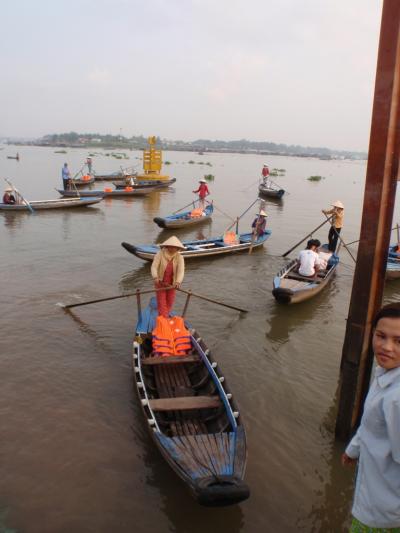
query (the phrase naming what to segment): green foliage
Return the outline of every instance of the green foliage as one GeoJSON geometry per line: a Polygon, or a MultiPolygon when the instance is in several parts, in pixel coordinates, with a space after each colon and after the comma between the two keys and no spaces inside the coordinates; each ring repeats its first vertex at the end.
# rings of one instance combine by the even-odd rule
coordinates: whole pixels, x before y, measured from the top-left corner
{"type": "Polygon", "coordinates": [[[187,163],[191,164],[195,164],[195,161],[191,160],[187,163]]]}
{"type": "Polygon", "coordinates": [[[58,150],[53,153],[65,154],[68,152],[65,150],[58,150]]]}
{"type": "Polygon", "coordinates": [[[206,174],[208,175],[204,175],[204,179],[208,181],[214,181],[215,177],[215,176],[211,174],[206,174]]]}
{"type": "Polygon", "coordinates": [[[270,172],[270,176],[276,177],[280,175],[279,174],[278,172],[273,170],[273,171],[270,172]]]}
{"type": "Polygon", "coordinates": [[[165,160],[164,165],[169,165],[172,163],[170,161],[166,161],[165,160]]]}
{"type": "Polygon", "coordinates": [[[310,176],[307,178],[309,181],[318,182],[325,178],[319,175],[312,175],[314,176],[310,176]]]}

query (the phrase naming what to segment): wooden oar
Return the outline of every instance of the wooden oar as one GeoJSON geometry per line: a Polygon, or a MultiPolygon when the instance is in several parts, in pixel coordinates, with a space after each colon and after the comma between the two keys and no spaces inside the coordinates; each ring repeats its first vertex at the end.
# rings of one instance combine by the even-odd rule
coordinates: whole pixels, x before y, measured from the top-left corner
{"type": "MultiPolygon", "coordinates": [[[[67,304],[67,305],[60,303],[56,304],[65,309],[73,308],[79,306],[83,306],[112,300],[129,297],[138,295],[138,290],[136,292],[115,296],[98,299],[89,301],[72,304],[67,304]]],[[[139,294],[146,294],[159,291],[160,290],[166,290],[174,288],[170,286],[168,287],[164,287],[157,289],[156,288],[148,290],[143,291],[139,291],[139,294]]]]}
{"type": "Polygon", "coordinates": [[[173,212],[173,214],[175,214],[190,206],[191,205],[193,205],[194,208],[195,202],[199,201],[198,200],[194,200],[192,201],[188,204],[185,206],[173,212]]]}
{"type": "Polygon", "coordinates": [[[282,257],[285,257],[296,248],[301,244],[309,237],[313,235],[313,233],[314,233],[329,221],[331,220],[332,216],[330,217],[318,226],[303,238],[298,242],[295,245],[282,255],[282,257]]]}
{"type": "Polygon", "coordinates": [[[193,292],[190,290],[186,290],[179,288],[175,289],[177,290],[191,296],[195,296],[196,297],[212,303],[226,307],[241,312],[246,313],[249,311],[244,309],[233,306],[207,297],[193,292]]]}
{"type": "Polygon", "coordinates": [[[5,180],[12,188],[21,198],[24,204],[28,207],[32,214],[36,213],[34,211],[34,210],[31,205],[22,195],[19,191],[19,190],[15,188],[13,184],[8,179],[4,178],[5,180]]]}
{"type": "Polygon", "coordinates": [[[237,218],[225,231],[229,231],[236,223],[238,226],[238,221],[250,210],[257,201],[259,201],[259,200],[258,196],[255,201],[238,217],[237,218]]]}
{"type": "MultiPolygon", "coordinates": [[[[58,303],[59,306],[65,309],[70,309],[75,307],[82,306],[123,298],[145,294],[156,292],[163,290],[167,290],[175,288],[171,286],[169,286],[156,289],[151,289],[143,291],[136,290],[136,292],[110,297],[104,298],[83,302],[72,304],[66,304],[58,303]]],[[[213,303],[242,312],[246,313],[249,311],[234,306],[217,301],[190,291],[185,290],[180,288],[175,289],[184,293],[204,300],[213,303]]]]}
{"type": "Polygon", "coordinates": [[[349,249],[348,248],[346,244],[340,236],[340,235],[336,230],[336,229],[333,225],[332,221],[332,217],[328,217],[325,213],[326,220],[330,222],[330,224],[335,231],[340,241],[343,245],[355,263],[356,263],[356,260],[349,249]]]}

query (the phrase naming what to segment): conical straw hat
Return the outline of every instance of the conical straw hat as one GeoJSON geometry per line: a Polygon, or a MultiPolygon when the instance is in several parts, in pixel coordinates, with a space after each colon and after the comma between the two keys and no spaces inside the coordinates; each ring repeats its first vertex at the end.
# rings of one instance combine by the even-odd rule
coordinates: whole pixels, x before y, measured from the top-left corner
{"type": "Polygon", "coordinates": [[[181,242],[176,236],[172,236],[164,242],[159,245],[160,247],[167,246],[171,246],[176,247],[181,249],[185,249],[184,245],[181,242]]]}
{"type": "Polygon", "coordinates": [[[339,201],[336,201],[331,205],[338,208],[344,209],[344,206],[342,202],[338,200],[339,201]]]}
{"type": "Polygon", "coordinates": [[[266,216],[268,216],[266,212],[263,210],[262,210],[258,213],[256,213],[260,216],[268,217],[266,216]]]}

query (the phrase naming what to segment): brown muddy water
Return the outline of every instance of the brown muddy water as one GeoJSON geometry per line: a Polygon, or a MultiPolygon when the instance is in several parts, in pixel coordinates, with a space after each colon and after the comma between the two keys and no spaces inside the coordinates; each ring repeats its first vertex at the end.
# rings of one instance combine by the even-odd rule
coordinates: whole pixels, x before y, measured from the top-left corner
{"type": "MultiPolygon", "coordinates": [[[[104,201],[96,207],[36,213],[0,213],[1,270],[0,363],[0,531],[16,530],[21,533],[197,532],[240,533],[283,532],[342,532],[348,523],[354,472],[340,468],[342,445],[334,442],[335,399],[340,358],[353,274],[351,260],[343,251],[336,277],[325,291],[310,301],[290,307],[278,305],[271,296],[272,280],[285,261],[280,255],[322,221],[321,210],[338,198],[346,204],[344,237],[348,242],[358,238],[366,162],[338,161],[228,154],[164,153],[164,159],[172,163],[164,169],[178,180],[173,188],[140,199],[104,201]],[[148,435],[132,386],[131,345],[137,314],[133,298],[77,308],[73,318],[56,305],[104,297],[151,286],[149,264],[127,253],[120,245],[121,241],[144,244],[164,240],[170,233],[160,230],[152,221],[154,216],[170,213],[188,203],[199,178],[208,173],[216,175],[210,187],[216,206],[233,217],[243,212],[257,196],[256,180],[265,160],[271,167],[286,168],[286,175],[275,180],[289,192],[281,203],[267,201],[268,225],[273,232],[263,249],[244,255],[188,262],[184,287],[250,310],[242,319],[235,312],[192,298],[188,318],[211,348],[233,390],[245,422],[249,452],[246,480],[251,489],[251,499],[233,508],[215,509],[200,508],[158,453],[148,435]],[[318,174],[326,178],[317,183],[306,181],[308,176],[318,174]]],[[[20,163],[5,158],[16,153],[15,147],[5,147],[0,153],[0,175],[11,179],[29,200],[56,198],[62,164],[67,160],[73,172],[80,168],[88,152],[70,149],[64,155],[47,148],[19,147],[20,163]]],[[[217,236],[229,225],[229,220],[217,210],[210,224],[176,232],[181,239],[217,236]]],[[[93,158],[98,173],[118,170],[120,164],[141,166],[140,152],[128,152],[130,161],[120,161],[103,154],[93,158]]],[[[393,282],[385,290],[386,299],[398,299],[400,285],[393,282]]],[[[248,228],[257,209],[252,209],[241,222],[242,232],[248,228]]],[[[328,232],[326,226],[315,235],[324,241],[328,232]]],[[[178,297],[177,308],[184,302],[178,297]]]]}

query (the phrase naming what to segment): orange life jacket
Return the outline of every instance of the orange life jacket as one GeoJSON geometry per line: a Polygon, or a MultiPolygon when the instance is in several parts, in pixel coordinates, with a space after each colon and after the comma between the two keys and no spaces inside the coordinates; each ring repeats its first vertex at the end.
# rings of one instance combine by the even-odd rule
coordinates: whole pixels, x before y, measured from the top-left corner
{"type": "Polygon", "coordinates": [[[185,326],[183,318],[178,316],[167,318],[159,315],[156,320],[156,325],[152,333],[153,354],[160,356],[185,355],[192,349],[190,333],[185,326]]]}
{"type": "Polygon", "coordinates": [[[203,212],[202,208],[196,208],[191,211],[190,216],[193,218],[201,217],[203,213],[203,212]]]}
{"type": "Polygon", "coordinates": [[[236,233],[232,231],[226,231],[223,238],[224,243],[229,245],[238,244],[238,237],[236,233]]]}
{"type": "Polygon", "coordinates": [[[171,327],[167,318],[159,315],[156,320],[156,325],[152,333],[152,339],[153,351],[155,355],[163,356],[167,356],[174,355],[174,342],[171,327]]]}
{"type": "Polygon", "coordinates": [[[174,351],[175,355],[185,355],[192,349],[190,333],[185,326],[183,317],[175,316],[171,318],[170,317],[169,322],[171,328],[174,341],[174,351]]]}

